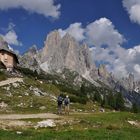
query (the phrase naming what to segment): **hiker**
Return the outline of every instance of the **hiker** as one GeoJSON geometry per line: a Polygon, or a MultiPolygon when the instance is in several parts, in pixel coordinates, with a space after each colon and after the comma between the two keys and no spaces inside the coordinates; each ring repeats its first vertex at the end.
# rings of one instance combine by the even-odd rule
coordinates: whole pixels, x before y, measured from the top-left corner
{"type": "Polygon", "coordinates": [[[59,95],[57,100],[58,106],[58,114],[62,114],[62,107],[63,99],[61,95],[59,95]]]}
{"type": "Polygon", "coordinates": [[[70,100],[68,94],[64,100],[65,112],[65,114],[69,114],[69,110],[70,100]]]}

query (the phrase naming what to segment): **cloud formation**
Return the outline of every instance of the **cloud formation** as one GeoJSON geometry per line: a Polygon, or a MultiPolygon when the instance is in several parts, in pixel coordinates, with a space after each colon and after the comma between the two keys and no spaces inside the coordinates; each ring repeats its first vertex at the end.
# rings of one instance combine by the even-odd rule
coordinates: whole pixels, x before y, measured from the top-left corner
{"type": "Polygon", "coordinates": [[[140,0],[123,0],[123,3],[124,9],[125,7],[129,15],[129,17],[131,20],[132,21],[136,23],[140,24],[140,0]]]}
{"type": "Polygon", "coordinates": [[[18,41],[18,37],[15,31],[13,30],[12,30],[8,32],[4,35],[3,36],[4,39],[8,44],[17,46],[21,46],[22,44],[22,43],[18,41]]]}
{"type": "Polygon", "coordinates": [[[22,46],[22,43],[18,40],[18,36],[14,29],[15,26],[16,25],[10,22],[6,30],[5,28],[5,32],[6,31],[5,35],[2,35],[1,33],[1,35],[3,38],[9,45],[22,46]]]}
{"type": "Polygon", "coordinates": [[[118,45],[123,43],[124,39],[122,35],[117,31],[112,23],[109,19],[105,18],[100,18],[100,19],[93,22],[87,25],[85,32],[88,40],[88,43],[93,44],[96,46],[106,45],[110,46],[115,47],[118,45]]]}
{"type": "Polygon", "coordinates": [[[66,32],[70,33],[77,41],[86,41],[92,48],[94,62],[95,61],[98,63],[105,63],[109,71],[114,73],[115,76],[120,78],[121,77],[125,77],[130,73],[134,73],[137,79],[140,75],[140,45],[132,47],[133,48],[127,49],[122,47],[122,45],[125,41],[125,39],[123,35],[118,31],[110,20],[106,18],[100,18],[100,19],[88,24],[85,28],[82,25],[82,23],[75,23],[71,24],[66,30],[59,29],[60,34],[63,36],[67,33],[66,32]]]}
{"type": "Polygon", "coordinates": [[[62,38],[66,33],[68,33],[72,36],[78,41],[81,41],[85,39],[84,33],[85,32],[83,27],[82,29],[82,23],[77,23],[79,22],[72,24],[68,27],[68,28],[64,30],[60,29],[58,30],[62,38]]]}
{"type": "Polygon", "coordinates": [[[5,10],[18,8],[22,8],[26,10],[27,11],[32,12],[30,13],[35,13],[43,15],[46,17],[49,17],[58,18],[60,14],[60,10],[59,12],[61,6],[60,4],[56,5],[54,4],[54,0],[0,0],[0,10],[5,10]]]}

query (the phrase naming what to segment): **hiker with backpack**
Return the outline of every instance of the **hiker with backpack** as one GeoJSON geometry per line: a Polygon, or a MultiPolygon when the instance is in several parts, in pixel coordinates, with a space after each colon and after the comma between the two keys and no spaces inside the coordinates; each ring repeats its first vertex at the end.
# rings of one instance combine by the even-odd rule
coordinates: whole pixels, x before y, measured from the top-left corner
{"type": "Polygon", "coordinates": [[[57,99],[58,109],[58,114],[62,114],[62,109],[63,99],[61,95],[59,95],[57,99]]]}
{"type": "Polygon", "coordinates": [[[69,114],[69,110],[70,100],[68,94],[64,100],[65,113],[66,114],[70,115],[69,114]]]}

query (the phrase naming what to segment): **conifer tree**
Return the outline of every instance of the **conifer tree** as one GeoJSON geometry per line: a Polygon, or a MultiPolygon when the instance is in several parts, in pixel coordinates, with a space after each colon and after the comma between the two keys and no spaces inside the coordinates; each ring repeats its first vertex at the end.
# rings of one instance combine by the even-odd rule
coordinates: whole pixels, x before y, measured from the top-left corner
{"type": "Polygon", "coordinates": [[[122,95],[119,91],[119,93],[117,93],[116,98],[116,109],[119,110],[124,110],[124,100],[122,95]]]}
{"type": "Polygon", "coordinates": [[[138,113],[139,112],[138,105],[135,103],[133,103],[132,108],[132,112],[134,113],[138,113]]]}
{"type": "Polygon", "coordinates": [[[108,105],[112,107],[112,108],[116,108],[115,107],[116,104],[114,95],[111,93],[108,95],[108,105]]]}

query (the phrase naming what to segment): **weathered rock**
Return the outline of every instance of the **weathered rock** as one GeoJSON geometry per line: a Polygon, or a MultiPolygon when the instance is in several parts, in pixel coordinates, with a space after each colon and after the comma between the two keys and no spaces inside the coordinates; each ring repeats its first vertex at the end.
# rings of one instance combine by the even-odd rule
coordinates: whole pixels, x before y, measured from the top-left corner
{"type": "MultiPolygon", "coordinates": [[[[68,34],[66,34],[62,39],[58,31],[54,31],[49,34],[46,41],[45,42],[45,46],[42,50],[41,55],[41,64],[40,66],[44,71],[49,72],[54,72],[52,71],[58,72],[62,72],[64,68],[74,71],[78,72],[80,75],[84,75],[88,73],[86,72],[89,71],[88,75],[85,75],[89,77],[93,74],[94,79],[98,79],[97,78],[97,72],[96,67],[93,61],[92,62],[92,58],[90,50],[86,44],[83,44],[81,47],[79,44],[73,37],[68,34]],[[95,75],[94,73],[95,71],[96,73],[95,75]],[[96,78],[95,77],[96,74],[96,78]]],[[[85,78],[89,79],[90,78],[84,77],[85,78]]]]}
{"type": "Polygon", "coordinates": [[[35,129],[40,128],[46,127],[44,128],[49,127],[56,127],[56,123],[55,125],[54,120],[49,119],[47,120],[46,120],[38,122],[36,126],[35,125],[35,129]]]}
{"type": "Polygon", "coordinates": [[[98,69],[98,73],[100,77],[104,79],[108,79],[110,76],[110,75],[107,70],[105,66],[106,65],[100,65],[98,69]]]}
{"type": "Polygon", "coordinates": [[[19,62],[21,67],[28,68],[34,71],[37,70],[35,71],[40,72],[40,56],[36,46],[34,44],[24,55],[19,57],[19,62]]]}
{"type": "Polygon", "coordinates": [[[0,105],[1,110],[2,109],[6,109],[8,106],[9,105],[4,102],[1,102],[0,105]]]}
{"type": "Polygon", "coordinates": [[[45,110],[47,108],[44,106],[39,107],[40,110],[45,110]]]}

